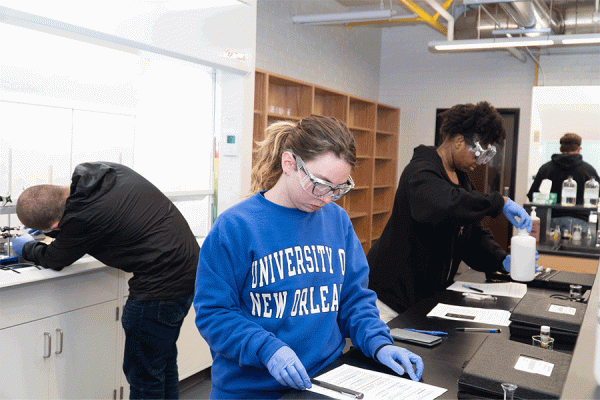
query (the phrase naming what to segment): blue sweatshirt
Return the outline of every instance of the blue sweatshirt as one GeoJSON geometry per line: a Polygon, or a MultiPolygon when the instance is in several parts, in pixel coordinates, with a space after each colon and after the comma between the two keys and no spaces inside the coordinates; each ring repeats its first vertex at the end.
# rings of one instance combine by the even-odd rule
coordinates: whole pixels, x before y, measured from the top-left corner
{"type": "Polygon", "coordinates": [[[194,304],[198,329],[210,346],[212,357],[212,385],[239,398],[264,396],[264,392],[285,390],[268,372],[266,365],[271,356],[285,344],[294,350],[311,377],[340,356],[347,336],[367,356],[372,357],[380,346],[393,343],[387,325],[380,320],[374,292],[368,289],[368,266],[364,252],[346,212],[333,202],[311,213],[274,204],[259,193],[235,205],[219,216],[201,248],[197,274],[194,304]]]}

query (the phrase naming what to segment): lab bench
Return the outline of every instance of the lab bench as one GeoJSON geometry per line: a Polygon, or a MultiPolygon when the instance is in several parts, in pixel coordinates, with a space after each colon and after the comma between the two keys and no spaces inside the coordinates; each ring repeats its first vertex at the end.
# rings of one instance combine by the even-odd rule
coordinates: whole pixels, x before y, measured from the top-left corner
{"type": "MultiPolygon", "coordinates": [[[[406,348],[422,357],[425,367],[421,382],[448,389],[438,399],[477,398],[489,398],[484,396],[477,396],[459,391],[458,381],[464,368],[488,335],[503,340],[530,344],[530,339],[511,335],[509,327],[501,327],[501,333],[477,333],[467,334],[454,330],[458,326],[478,326],[473,323],[426,317],[428,313],[436,304],[441,303],[464,306],[499,309],[512,311],[521,299],[506,297],[499,297],[494,301],[469,300],[457,292],[446,290],[418,303],[399,315],[388,323],[390,328],[412,328],[428,330],[439,330],[448,332],[448,336],[442,337],[442,343],[433,347],[425,347],[408,343],[395,342],[395,344],[406,348]]],[[[593,371],[598,310],[598,300],[600,289],[600,279],[597,272],[586,310],[582,327],[575,343],[556,342],[553,350],[573,355],[568,369],[560,400],[586,399],[600,399],[600,389],[595,380],[593,371]]],[[[360,350],[353,348],[320,372],[326,372],[342,364],[348,364],[394,375],[392,371],[373,360],[364,356],[360,350]]],[[[454,279],[469,282],[485,282],[484,274],[466,268],[454,279]]],[[[302,399],[315,398],[314,394],[292,390],[282,399],[302,399]]],[[[562,292],[546,288],[529,287],[528,292],[549,295],[562,292]]],[[[596,273],[600,266],[596,261],[596,273]]]]}

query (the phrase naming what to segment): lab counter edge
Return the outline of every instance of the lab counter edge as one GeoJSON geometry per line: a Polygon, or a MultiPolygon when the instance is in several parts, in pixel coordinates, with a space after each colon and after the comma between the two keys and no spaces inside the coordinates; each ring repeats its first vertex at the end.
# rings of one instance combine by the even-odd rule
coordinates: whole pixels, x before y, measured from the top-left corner
{"type": "Polygon", "coordinates": [[[24,269],[20,272],[11,271],[7,270],[0,273],[0,288],[3,288],[58,278],[62,278],[66,276],[80,274],[95,270],[102,268],[108,268],[106,265],[91,256],[86,255],[60,271],[56,271],[48,268],[38,270],[34,266],[24,269]]]}
{"type": "Polygon", "coordinates": [[[594,373],[594,369],[596,350],[596,333],[599,323],[598,314],[599,308],[600,282],[600,262],[598,268],[580,331],[575,348],[570,366],[561,396],[561,400],[588,399],[600,399],[600,387],[596,381],[594,373]]]}

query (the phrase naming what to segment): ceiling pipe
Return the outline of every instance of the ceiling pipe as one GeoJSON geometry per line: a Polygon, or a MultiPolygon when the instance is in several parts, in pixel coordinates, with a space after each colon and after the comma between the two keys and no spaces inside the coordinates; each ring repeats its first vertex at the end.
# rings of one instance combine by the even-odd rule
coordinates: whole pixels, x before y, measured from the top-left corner
{"type": "Polygon", "coordinates": [[[521,52],[515,48],[508,47],[507,49],[506,47],[507,52],[508,52],[517,59],[523,63],[524,63],[527,61],[527,57],[521,52]]]}
{"type": "Polygon", "coordinates": [[[447,22],[447,40],[450,41],[454,40],[454,17],[444,8],[435,0],[425,0],[427,4],[428,4],[444,18],[447,22]]]}
{"type": "Polygon", "coordinates": [[[559,33],[559,27],[556,21],[553,20],[550,9],[543,0],[530,0],[526,1],[499,2],[499,4],[510,17],[520,26],[530,29],[550,28],[553,33],[559,33]]]}
{"type": "Polygon", "coordinates": [[[298,15],[292,16],[292,21],[299,24],[310,25],[337,24],[344,24],[354,22],[376,20],[391,19],[396,13],[396,11],[391,9],[383,9],[379,10],[373,10],[357,11],[340,13],[320,14],[298,15]]]}

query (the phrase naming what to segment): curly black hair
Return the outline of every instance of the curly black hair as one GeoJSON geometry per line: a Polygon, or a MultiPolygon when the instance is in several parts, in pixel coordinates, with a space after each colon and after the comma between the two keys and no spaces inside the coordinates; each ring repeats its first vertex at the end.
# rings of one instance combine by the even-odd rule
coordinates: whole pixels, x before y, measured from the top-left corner
{"type": "Polygon", "coordinates": [[[440,130],[443,141],[449,140],[461,134],[467,143],[471,145],[478,140],[484,145],[493,144],[501,144],[504,142],[506,135],[501,115],[488,101],[483,101],[476,104],[462,104],[456,105],[440,114],[442,121],[440,130]]]}

